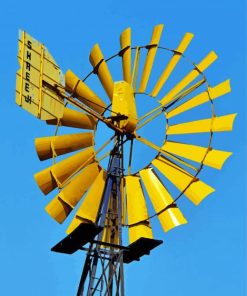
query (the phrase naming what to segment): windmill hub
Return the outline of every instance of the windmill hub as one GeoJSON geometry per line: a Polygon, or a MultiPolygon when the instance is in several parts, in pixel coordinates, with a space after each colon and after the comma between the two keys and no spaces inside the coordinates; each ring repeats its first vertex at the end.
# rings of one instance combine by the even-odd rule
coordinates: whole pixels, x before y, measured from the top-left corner
{"type": "Polygon", "coordinates": [[[114,118],[117,113],[119,128],[123,129],[125,133],[132,133],[136,128],[138,122],[137,118],[137,114],[134,96],[134,93],[131,85],[128,83],[124,81],[119,81],[114,83],[113,93],[112,106],[112,115],[114,118]]]}

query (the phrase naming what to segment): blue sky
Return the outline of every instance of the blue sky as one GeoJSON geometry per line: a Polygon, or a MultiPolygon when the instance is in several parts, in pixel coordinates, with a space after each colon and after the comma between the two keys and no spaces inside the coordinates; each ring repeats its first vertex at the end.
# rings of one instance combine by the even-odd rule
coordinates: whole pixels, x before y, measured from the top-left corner
{"type": "Polygon", "coordinates": [[[48,165],[38,161],[34,146],[34,138],[53,134],[54,129],[20,109],[15,103],[15,73],[18,67],[16,58],[18,29],[23,29],[46,45],[64,72],[70,68],[82,78],[92,69],[87,57],[93,45],[98,42],[107,57],[119,51],[118,39],[121,32],[128,26],[132,27],[134,43],[148,43],[153,26],[160,23],[165,23],[162,40],[162,45],[173,48],[185,32],[193,32],[195,36],[188,54],[192,60],[198,61],[213,49],[220,56],[216,64],[205,73],[213,86],[230,77],[233,92],[215,103],[217,115],[238,112],[233,132],[219,138],[222,144],[221,148],[234,152],[222,171],[205,170],[202,177],[215,188],[216,192],[197,207],[186,207],[186,214],[189,224],[165,234],[158,230],[156,238],[164,239],[164,244],[139,262],[126,266],[125,271],[126,295],[191,295],[207,295],[242,296],[246,295],[246,110],[246,24],[245,5],[243,0],[233,1],[197,1],[193,0],[181,1],[130,1],[118,2],[109,0],[94,2],[75,1],[63,2],[45,0],[35,5],[33,1],[18,2],[9,0],[1,4],[0,14],[1,36],[0,72],[1,98],[0,118],[1,124],[1,157],[0,236],[0,254],[1,258],[0,271],[0,295],[32,295],[62,296],[75,295],[85,254],[77,253],[71,257],[50,252],[50,248],[63,237],[66,228],[55,223],[43,210],[48,201],[35,184],[32,175],[48,165]]]}

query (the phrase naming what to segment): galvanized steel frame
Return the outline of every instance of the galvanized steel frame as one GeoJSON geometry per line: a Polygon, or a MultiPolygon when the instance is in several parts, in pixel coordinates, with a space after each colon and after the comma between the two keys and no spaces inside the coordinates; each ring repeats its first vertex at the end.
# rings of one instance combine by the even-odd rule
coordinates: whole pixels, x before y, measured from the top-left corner
{"type": "Polygon", "coordinates": [[[77,296],[87,295],[88,296],[94,295],[97,291],[101,295],[110,296],[115,295],[124,296],[124,283],[123,260],[123,250],[126,248],[122,246],[122,199],[120,186],[121,178],[123,175],[123,136],[116,133],[116,142],[114,148],[112,149],[107,172],[107,178],[105,187],[102,198],[100,209],[98,214],[97,223],[98,226],[104,227],[110,218],[113,223],[112,228],[115,233],[111,239],[111,243],[102,243],[103,231],[98,235],[97,239],[92,242],[87,250],[87,256],[85,261],[77,294],[77,296]],[[110,210],[114,212],[109,213],[108,208],[109,202],[111,200],[114,207],[110,210]],[[118,245],[114,244],[116,234],[118,237],[118,245]],[[109,246],[109,250],[104,249],[103,245],[109,246]],[[97,271],[100,275],[96,279],[97,271]],[[85,289],[86,283],[88,286],[86,291],[85,289]]]}

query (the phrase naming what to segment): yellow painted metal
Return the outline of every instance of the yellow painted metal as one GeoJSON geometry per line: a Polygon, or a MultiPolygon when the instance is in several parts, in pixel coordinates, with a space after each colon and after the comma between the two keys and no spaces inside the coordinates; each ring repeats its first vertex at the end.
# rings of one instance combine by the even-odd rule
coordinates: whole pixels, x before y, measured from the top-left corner
{"type": "Polygon", "coordinates": [[[224,81],[216,86],[214,87],[209,87],[208,91],[211,99],[215,99],[216,98],[224,95],[230,92],[231,92],[230,80],[229,79],[225,81],[224,81]]]}
{"type": "Polygon", "coordinates": [[[187,32],[183,37],[179,45],[175,51],[176,52],[180,54],[183,54],[189,45],[194,36],[194,34],[190,33],[187,32]]]}
{"type": "Polygon", "coordinates": [[[139,48],[137,45],[134,59],[134,63],[131,77],[131,84],[135,93],[136,90],[136,86],[138,75],[139,62],[140,54],[140,46],[139,48]]]}
{"type": "MultiPolygon", "coordinates": [[[[112,231],[112,222],[109,223],[111,224],[105,226],[103,231],[102,242],[109,243],[117,245],[119,245],[119,232],[114,227],[116,235],[113,238],[112,231]]],[[[108,248],[110,247],[103,244],[101,244],[101,247],[106,249],[110,249],[108,248]]],[[[107,219],[106,220],[107,222],[107,219]]]]}
{"type": "Polygon", "coordinates": [[[148,52],[146,58],[142,75],[138,92],[145,92],[147,85],[151,72],[156,54],[158,46],[161,36],[164,25],[162,24],[160,24],[154,27],[152,35],[151,40],[148,46],[148,52]]]}
{"type": "Polygon", "coordinates": [[[112,100],[113,90],[113,80],[111,76],[110,72],[104,58],[100,48],[98,44],[96,44],[91,51],[90,56],[90,61],[93,67],[95,72],[98,76],[101,82],[101,83],[105,90],[110,100],[112,100]]]}
{"type": "MultiPolygon", "coordinates": [[[[113,210],[112,198],[110,198],[106,218],[105,220],[105,224],[103,232],[102,241],[103,242],[119,245],[119,233],[118,228],[114,225],[118,225],[118,219],[114,219],[115,220],[113,223],[113,217],[115,218],[114,215],[109,215],[110,212],[112,214],[113,210]]],[[[102,247],[106,248],[110,248],[103,245],[102,246],[102,247]]],[[[118,204],[117,207],[118,209],[118,204]]]]}
{"type": "Polygon", "coordinates": [[[129,242],[130,244],[134,242],[140,238],[145,237],[143,238],[148,238],[153,239],[152,229],[150,224],[148,223],[142,222],[137,225],[131,226],[129,226],[129,242]]]}
{"type": "Polygon", "coordinates": [[[91,163],[94,162],[95,154],[94,149],[90,147],[82,151],[47,168],[34,175],[34,177],[38,185],[44,194],[47,194],[58,186],[60,187],[73,173],[91,163]]]}
{"type": "Polygon", "coordinates": [[[190,99],[172,110],[168,112],[166,116],[168,119],[173,117],[186,111],[196,107],[209,101],[210,99],[213,100],[230,92],[231,91],[230,84],[230,80],[227,80],[214,87],[209,87],[208,90],[201,93],[190,99]]]}
{"type": "Polygon", "coordinates": [[[40,66],[39,83],[39,95],[38,112],[38,116],[39,118],[41,114],[42,100],[43,99],[42,96],[43,96],[42,91],[42,84],[43,76],[44,60],[44,46],[42,43],[41,48],[40,62],[40,66]]]}
{"type": "Polygon", "coordinates": [[[164,150],[170,153],[192,160],[196,162],[205,164],[206,165],[217,169],[221,169],[224,163],[227,159],[232,153],[230,152],[218,150],[210,148],[207,148],[199,146],[182,143],[178,142],[166,141],[162,148],[164,150]]]}
{"type": "Polygon", "coordinates": [[[101,114],[105,111],[106,105],[93,91],[70,70],[68,70],[65,75],[65,86],[66,90],[83,103],[95,111],[101,114]]]}
{"type": "Polygon", "coordinates": [[[175,68],[191,41],[194,36],[192,33],[186,33],[180,43],[178,47],[174,52],[174,53],[167,66],[162,73],[153,90],[151,94],[152,97],[156,97],[159,93],[162,87],[163,87],[167,80],[170,76],[172,72],[175,68]]]}
{"type": "Polygon", "coordinates": [[[197,168],[190,164],[177,157],[173,155],[169,154],[161,148],[148,140],[139,136],[140,135],[136,135],[136,140],[137,140],[146,145],[152,148],[162,154],[170,158],[171,158],[176,161],[183,165],[184,165],[195,171],[197,171],[197,168]]]}
{"type": "MultiPolygon", "coordinates": [[[[182,99],[188,95],[203,84],[206,80],[204,78],[187,88],[183,91],[178,94],[174,99],[176,102],[182,99]]],[[[144,119],[151,116],[152,114],[152,118],[153,118],[157,117],[165,106],[166,105],[159,105],[159,106],[155,108],[143,115],[137,120],[140,122],[144,120],[144,119]]],[[[145,126],[144,125],[149,122],[149,119],[146,119],[145,121],[141,123],[141,126],[145,126]]],[[[139,124],[137,130],[140,126],[140,125],[139,124]]]]}
{"type": "Polygon", "coordinates": [[[102,169],[92,185],[89,190],[85,197],[76,214],[71,223],[66,231],[68,234],[72,232],[75,228],[79,226],[80,223],[95,223],[97,218],[98,213],[102,197],[106,179],[106,172],[102,169]]]}
{"type": "MultiPolygon", "coordinates": [[[[158,213],[173,203],[173,199],[165,187],[156,175],[151,168],[147,168],[140,171],[140,175],[150,198],[156,213],[158,213]]],[[[158,217],[163,228],[165,232],[166,232],[175,227],[187,223],[187,221],[180,210],[176,207],[172,207],[168,208],[164,211],[159,214],[158,217]]]]}
{"type": "Polygon", "coordinates": [[[45,208],[48,214],[58,222],[62,223],[77,204],[88,189],[91,185],[100,172],[100,168],[97,163],[94,163],[89,165],[81,172],[63,189],[59,193],[45,208]]]}
{"type": "Polygon", "coordinates": [[[127,204],[125,190],[125,183],[124,178],[121,178],[120,185],[120,189],[122,201],[122,224],[124,225],[126,224],[127,216],[127,204]]]}
{"type": "Polygon", "coordinates": [[[122,59],[123,77],[124,80],[130,84],[131,84],[131,28],[128,28],[124,31],[123,31],[120,37],[120,42],[122,59]]]}
{"type": "Polygon", "coordinates": [[[184,194],[195,204],[198,205],[204,198],[210,194],[215,191],[214,189],[205,183],[194,177],[186,171],[174,163],[163,157],[159,156],[151,162],[162,174],[182,192],[185,190],[184,194]]]}
{"type": "Polygon", "coordinates": [[[130,84],[124,81],[119,81],[114,83],[114,88],[112,106],[112,116],[116,116],[116,114],[126,115],[128,118],[120,121],[119,123],[119,127],[128,132],[131,132],[135,130],[138,121],[134,95],[133,90],[130,84]]]}
{"type": "Polygon", "coordinates": [[[139,121],[138,128],[137,126],[136,131],[138,130],[153,120],[161,114],[163,113],[163,112],[162,108],[157,108],[157,111],[155,112],[150,111],[150,113],[154,113],[154,114],[141,123],[140,124],[140,120],[137,121],[139,121]],[[158,110],[159,109],[161,110],[158,110]]]}
{"type": "Polygon", "coordinates": [[[56,90],[58,89],[62,95],[64,91],[63,75],[59,67],[47,49],[47,48],[24,31],[19,31],[20,36],[18,42],[19,49],[18,50],[18,61],[21,68],[17,71],[16,80],[16,103],[24,109],[42,120],[58,118],[62,117],[64,105],[63,96],[59,95],[56,90]]]}
{"type": "Polygon", "coordinates": [[[35,144],[36,150],[40,160],[44,160],[54,157],[52,156],[56,156],[68,153],[84,148],[91,146],[93,146],[94,142],[94,138],[92,133],[88,132],[90,133],[84,133],[64,135],[38,138],[35,139],[35,144]]]}
{"type": "Polygon", "coordinates": [[[183,123],[169,126],[168,127],[166,134],[168,135],[177,134],[185,134],[200,133],[213,131],[214,132],[231,131],[232,129],[234,120],[236,116],[236,114],[231,114],[223,116],[215,117],[212,120],[211,118],[188,122],[183,123]]]}
{"type": "Polygon", "coordinates": [[[125,176],[125,182],[127,201],[128,225],[139,223],[129,227],[129,240],[131,244],[142,237],[153,239],[152,230],[148,218],[148,212],[144,196],[140,182],[140,178],[136,176],[125,176]]]}
{"type": "Polygon", "coordinates": [[[65,107],[64,110],[63,117],[60,119],[46,120],[47,124],[56,125],[66,126],[68,127],[81,128],[86,129],[95,130],[96,128],[97,119],[90,115],[85,114],[75,110],[65,107]]]}
{"type": "Polygon", "coordinates": [[[195,68],[189,73],[166,95],[160,100],[160,103],[165,105],[171,102],[178,93],[180,92],[194,80],[200,75],[200,72],[202,72],[206,70],[217,58],[217,56],[214,51],[212,51],[198,64],[197,64],[195,68]]]}

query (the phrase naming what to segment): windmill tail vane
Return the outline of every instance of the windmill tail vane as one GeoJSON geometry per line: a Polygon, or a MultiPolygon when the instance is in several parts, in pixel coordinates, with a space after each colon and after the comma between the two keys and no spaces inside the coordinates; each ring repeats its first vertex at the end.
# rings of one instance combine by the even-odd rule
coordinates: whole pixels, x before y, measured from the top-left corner
{"type": "Polygon", "coordinates": [[[92,48],[89,59],[93,69],[84,79],[80,79],[71,69],[64,74],[45,46],[25,32],[20,30],[18,42],[18,62],[20,67],[16,74],[16,103],[21,107],[39,119],[55,127],[54,135],[34,139],[38,156],[41,161],[53,160],[51,165],[35,174],[34,178],[42,192],[50,198],[50,193],[57,191],[44,209],[56,221],[61,224],[68,218],[75,208],[75,213],[66,231],[67,235],[50,250],[71,255],[80,249],[87,253],[77,295],[124,295],[124,265],[139,260],[164,242],[155,238],[151,224],[152,218],[157,217],[164,232],[188,222],[178,204],[183,196],[189,199],[193,204],[198,205],[215,190],[210,185],[199,179],[200,172],[207,166],[219,170],[232,153],[213,146],[213,137],[220,132],[231,131],[236,114],[230,114],[217,116],[215,112],[215,100],[231,91],[230,81],[226,80],[213,87],[209,84],[204,72],[216,61],[217,55],[213,50],[198,63],[190,62],[185,53],[195,35],[186,32],[175,49],[160,46],[160,42],[164,26],[160,24],[154,27],[149,43],[141,46],[132,46],[131,29],[127,28],[120,36],[120,48],[118,53],[109,58],[105,58],[98,43],[92,48]],[[162,145],[142,130],[153,124],[153,133],[157,133],[162,128],[153,123],[159,117],[166,125],[165,130],[158,138],[164,137],[162,145]],[[138,168],[138,158],[146,158],[140,149],[136,155],[136,144],[146,149],[150,149],[157,155],[138,168]],[[112,60],[117,60],[122,66],[118,68],[123,80],[113,80],[117,74],[117,66],[110,71],[112,60]],[[104,136],[103,125],[111,135],[96,148],[97,135],[104,136]],[[182,76],[177,74],[185,62],[192,68],[182,76]],[[98,84],[94,91],[89,86],[88,79],[96,77],[98,84]],[[156,107],[144,112],[143,105],[156,102],[156,107]],[[202,111],[205,106],[209,107],[205,117],[202,111]],[[125,243],[127,231],[129,243],[125,243]],[[96,92],[104,93],[100,97],[96,92]]]}

